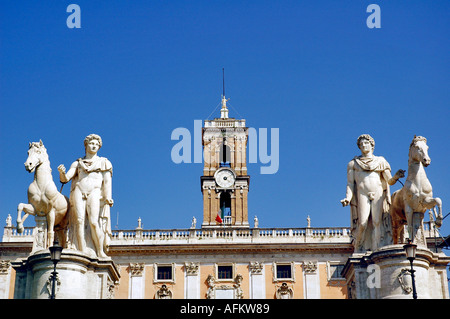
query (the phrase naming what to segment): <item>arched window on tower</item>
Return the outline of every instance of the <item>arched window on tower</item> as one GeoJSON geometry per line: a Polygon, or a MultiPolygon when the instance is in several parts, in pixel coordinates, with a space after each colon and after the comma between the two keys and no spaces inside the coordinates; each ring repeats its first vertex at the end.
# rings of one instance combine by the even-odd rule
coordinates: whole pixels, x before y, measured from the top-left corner
{"type": "Polygon", "coordinates": [[[231,195],[229,191],[225,191],[220,194],[220,204],[221,216],[224,224],[226,225],[230,225],[231,223],[231,195]]]}
{"type": "Polygon", "coordinates": [[[224,143],[222,143],[222,145],[220,147],[220,155],[219,153],[220,159],[220,166],[222,167],[227,166],[225,167],[230,167],[231,159],[231,154],[230,147],[224,143]]]}

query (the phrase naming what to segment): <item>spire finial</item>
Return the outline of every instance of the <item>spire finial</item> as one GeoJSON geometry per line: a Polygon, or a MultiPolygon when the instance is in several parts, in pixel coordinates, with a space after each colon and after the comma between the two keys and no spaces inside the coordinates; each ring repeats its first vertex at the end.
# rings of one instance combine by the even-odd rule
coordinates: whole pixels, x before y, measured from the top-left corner
{"type": "Polygon", "coordinates": [[[225,87],[224,72],[224,68],[222,69],[223,71],[223,97],[225,97],[225,87]]]}

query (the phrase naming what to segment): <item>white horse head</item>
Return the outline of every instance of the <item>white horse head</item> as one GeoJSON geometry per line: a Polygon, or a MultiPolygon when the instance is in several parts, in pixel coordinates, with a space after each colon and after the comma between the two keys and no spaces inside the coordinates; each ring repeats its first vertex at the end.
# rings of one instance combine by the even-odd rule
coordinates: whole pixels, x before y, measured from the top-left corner
{"type": "Polygon", "coordinates": [[[24,162],[25,168],[28,172],[34,172],[35,169],[40,165],[49,159],[48,156],[47,151],[41,139],[39,142],[35,142],[29,143],[28,157],[25,163],[24,162]]]}
{"type": "Polygon", "coordinates": [[[431,164],[431,159],[428,154],[428,147],[426,138],[421,136],[414,136],[414,138],[412,142],[411,143],[409,153],[409,160],[415,162],[419,163],[420,162],[422,163],[424,167],[426,167],[431,164]]]}

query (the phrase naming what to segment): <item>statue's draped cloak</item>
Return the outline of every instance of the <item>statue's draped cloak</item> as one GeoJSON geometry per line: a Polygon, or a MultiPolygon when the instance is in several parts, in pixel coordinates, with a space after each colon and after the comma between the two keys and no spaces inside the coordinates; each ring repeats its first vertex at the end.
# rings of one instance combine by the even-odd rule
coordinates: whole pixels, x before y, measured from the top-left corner
{"type": "MultiPolygon", "coordinates": [[[[380,173],[380,177],[382,184],[383,190],[385,194],[385,199],[386,203],[383,204],[384,212],[387,212],[390,204],[391,204],[390,189],[388,182],[384,177],[385,176],[381,173],[387,170],[391,171],[389,163],[381,156],[365,157],[357,156],[352,160],[365,171],[372,171],[380,173]]],[[[356,196],[354,194],[353,197],[352,202],[357,202],[356,196]]]]}
{"type": "MultiPolygon", "coordinates": [[[[354,165],[358,165],[362,169],[369,172],[375,172],[379,173],[380,178],[383,190],[383,212],[382,223],[384,230],[382,233],[382,241],[389,243],[391,239],[390,232],[390,223],[389,208],[391,204],[390,186],[383,173],[386,170],[392,171],[389,164],[382,156],[367,157],[357,156],[352,159],[354,165]]],[[[350,205],[351,207],[351,232],[354,232],[358,226],[358,189],[355,182],[353,194],[350,205]]]]}

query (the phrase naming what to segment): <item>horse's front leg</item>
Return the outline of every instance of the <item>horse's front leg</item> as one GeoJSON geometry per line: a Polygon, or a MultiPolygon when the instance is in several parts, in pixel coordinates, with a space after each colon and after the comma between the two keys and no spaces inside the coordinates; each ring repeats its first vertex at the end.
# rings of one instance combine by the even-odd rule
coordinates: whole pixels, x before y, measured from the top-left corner
{"type": "Polygon", "coordinates": [[[28,216],[29,215],[35,215],[35,211],[34,206],[30,204],[20,203],[18,206],[17,210],[18,214],[17,221],[17,231],[18,233],[22,233],[24,229],[23,224],[26,219],[28,216]],[[24,210],[25,213],[22,220],[22,218],[21,214],[24,210]]]}
{"type": "Polygon", "coordinates": [[[407,227],[408,235],[408,239],[413,242],[414,242],[414,239],[415,235],[413,223],[413,210],[409,205],[405,205],[405,212],[407,227]]]}
{"type": "Polygon", "coordinates": [[[430,201],[430,205],[432,205],[432,208],[431,208],[435,216],[435,224],[438,228],[442,226],[443,217],[442,210],[442,201],[440,198],[436,197],[437,198],[430,198],[429,203],[430,201]],[[437,210],[436,212],[436,208],[437,206],[437,210]]]}

